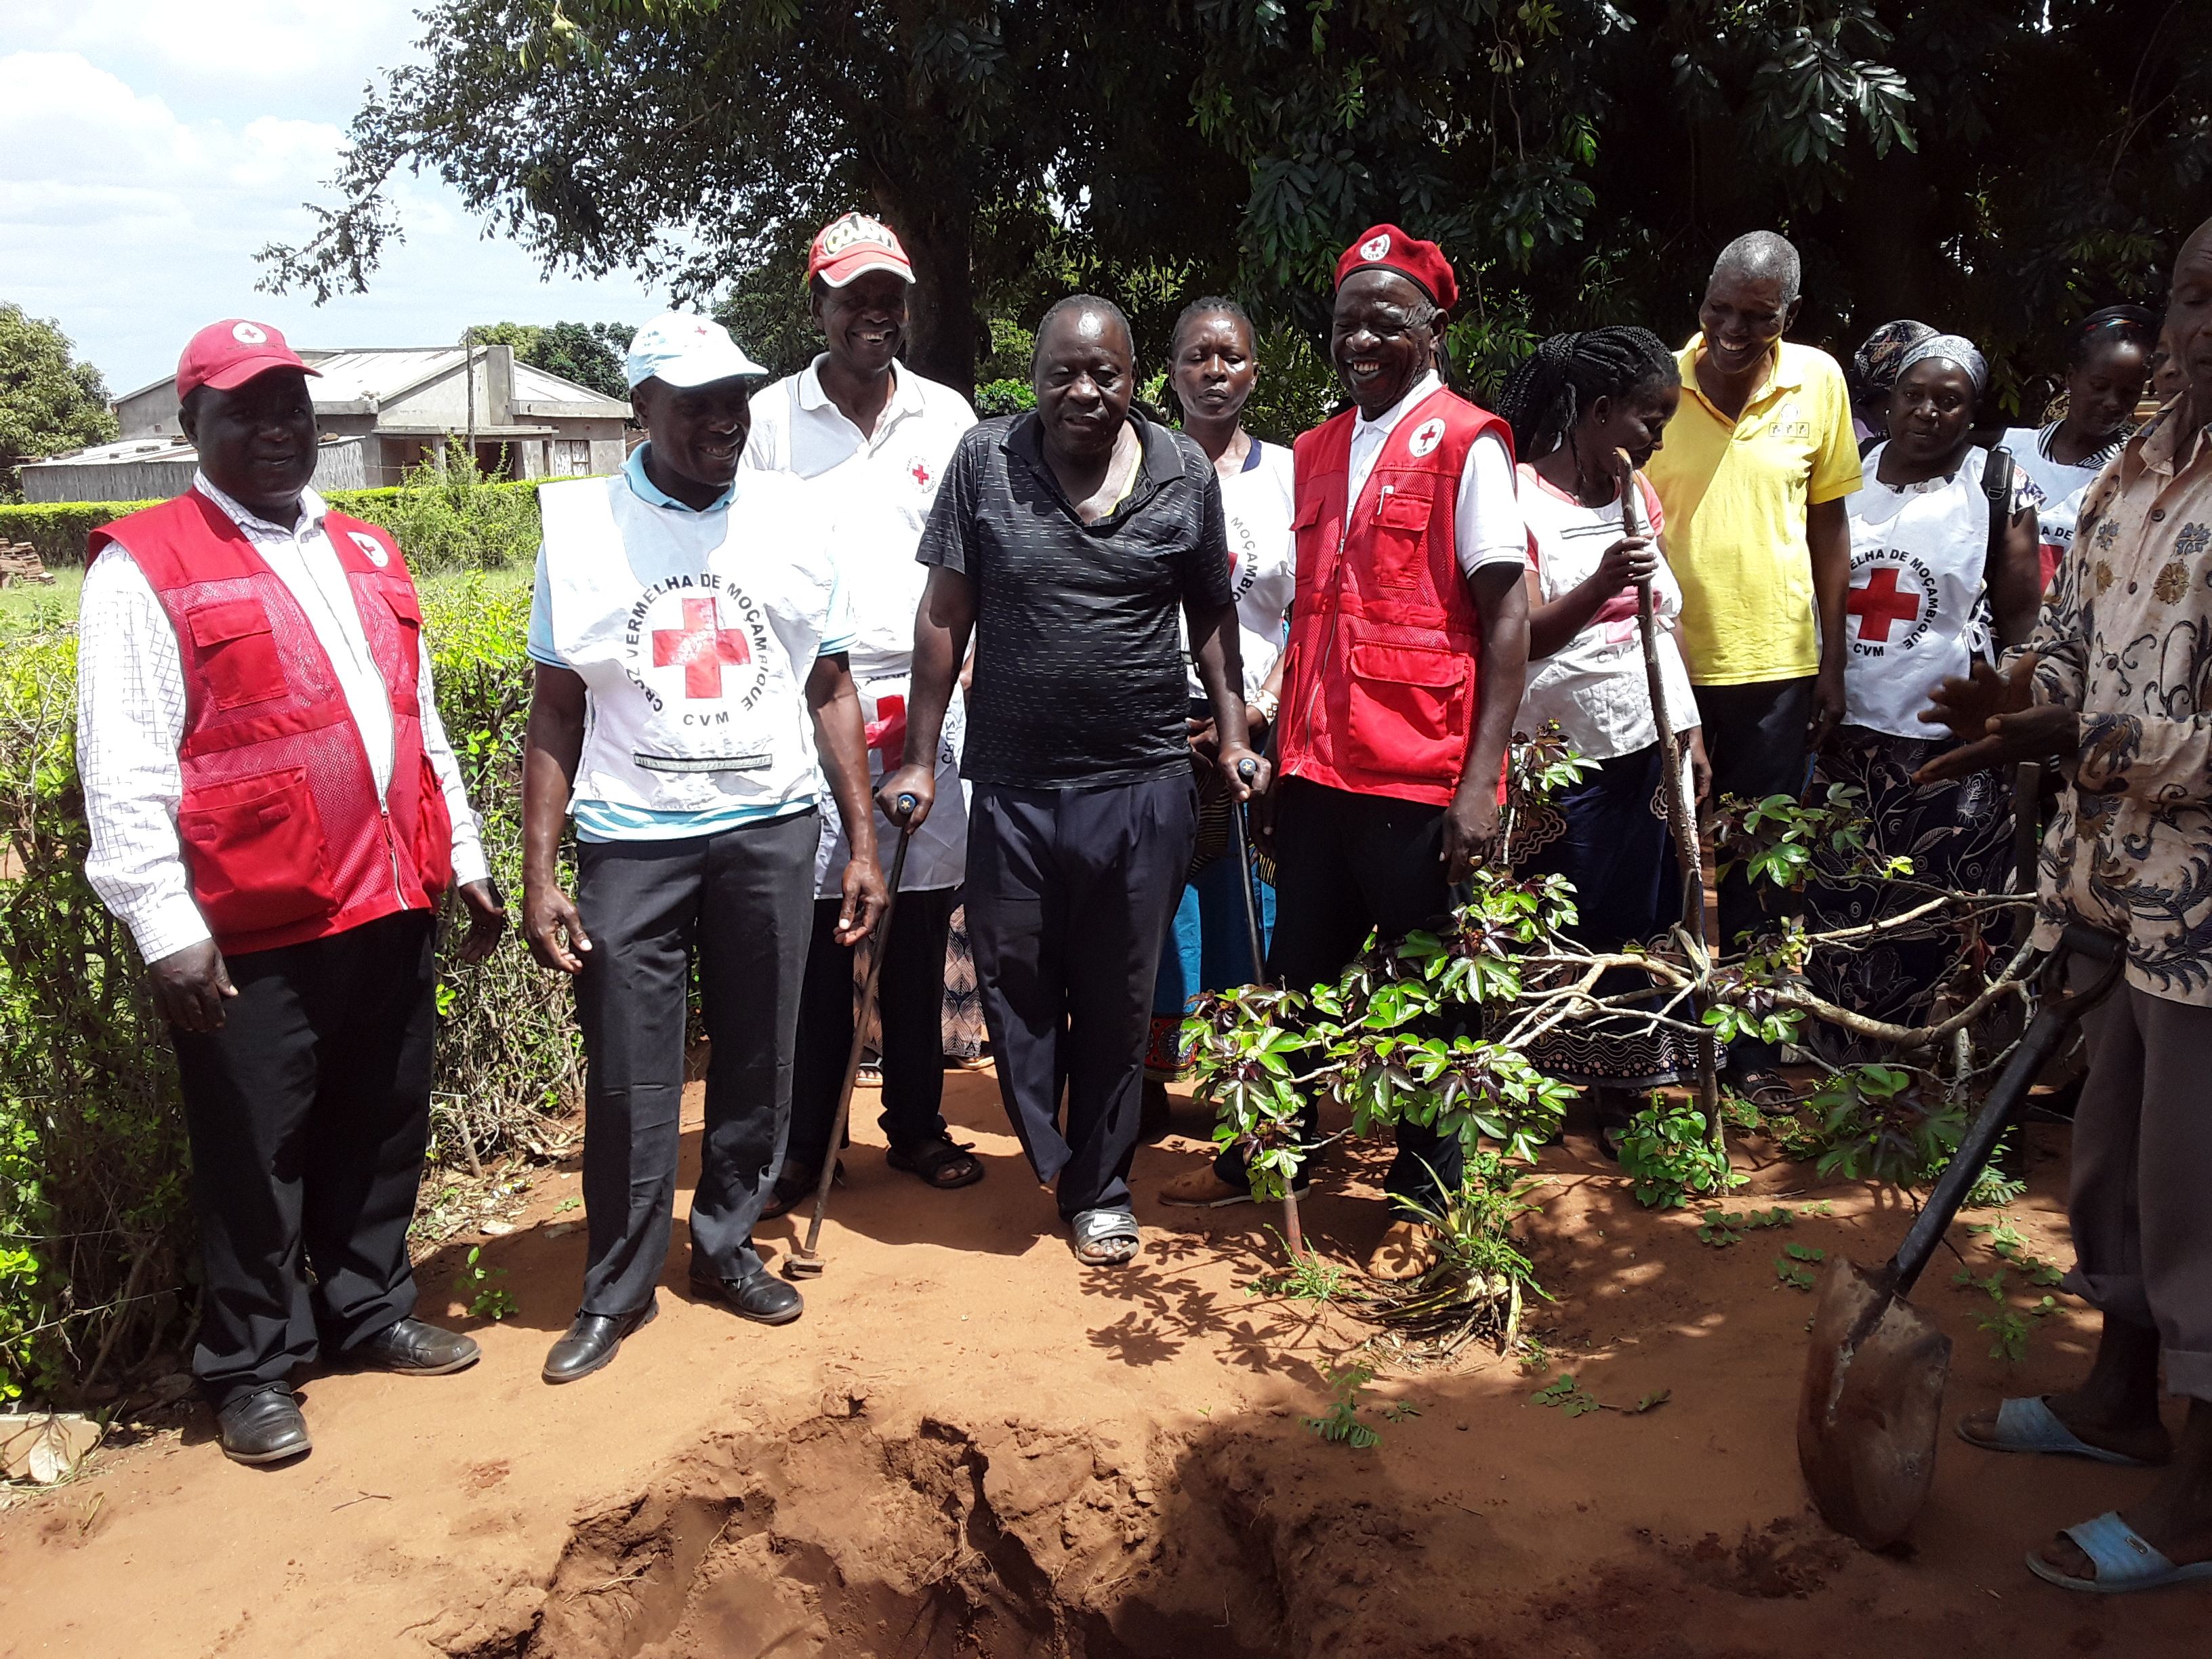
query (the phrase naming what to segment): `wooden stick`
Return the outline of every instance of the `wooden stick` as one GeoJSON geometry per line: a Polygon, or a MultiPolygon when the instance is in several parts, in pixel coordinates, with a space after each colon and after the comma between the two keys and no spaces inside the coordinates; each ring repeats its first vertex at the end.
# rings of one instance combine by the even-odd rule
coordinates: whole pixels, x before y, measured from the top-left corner
{"type": "MultiPolygon", "coordinates": [[[[1662,750],[1663,798],[1680,868],[1684,912],[1702,957],[1701,973],[1711,960],[1711,945],[1706,935],[1705,895],[1698,827],[1682,782],[1684,749],[1669,714],[1663,685],[1651,584],[1648,579],[1638,584],[1639,630],[1649,693],[1662,750]]],[[[1698,1097],[1717,1148],[1725,1151],[1725,1128],[1719,1108],[1716,1042],[1709,1032],[1698,1041],[1698,1097]]],[[[1639,521],[1636,470],[1626,450],[1615,451],[1621,471],[1623,527],[1629,536],[1646,534],[1639,521]]],[[[1702,994],[1693,1000],[1701,1022],[1705,1011],[1702,994]]]]}

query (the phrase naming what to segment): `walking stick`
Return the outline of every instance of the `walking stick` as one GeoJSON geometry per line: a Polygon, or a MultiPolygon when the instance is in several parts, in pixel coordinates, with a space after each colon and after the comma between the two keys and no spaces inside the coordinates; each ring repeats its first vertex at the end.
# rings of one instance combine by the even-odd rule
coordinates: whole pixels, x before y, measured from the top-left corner
{"type": "MultiPolygon", "coordinates": [[[[1255,983],[1265,983],[1265,952],[1255,886],[1255,875],[1250,855],[1244,803],[1231,799],[1230,817],[1232,853],[1238,867],[1247,935],[1255,983]]],[[[1295,1186],[1295,1176],[1286,1180],[1284,1200],[1285,1246],[1293,1258],[1304,1255],[1295,1186]]],[[[1257,774],[1257,763],[1248,758],[1238,764],[1238,777],[1249,786],[1257,774]]]]}
{"type": "MultiPolygon", "coordinates": [[[[1710,968],[1711,949],[1706,931],[1705,895],[1698,827],[1682,785],[1683,750],[1668,712],[1662,674],[1651,584],[1648,579],[1638,583],[1638,623],[1647,684],[1662,750],[1663,798],[1680,868],[1684,911],[1701,957],[1701,974],[1710,968]]],[[[1699,1103],[1716,1146],[1723,1147],[1725,1132],[1718,1101],[1717,1068],[1714,1038],[1708,1030],[1698,1039],[1698,1085],[1699,1103]]],[[[1634,465],[1624,450],[1618,452],[1623,470],[1622,524],[1630,536],[1645,533],[1639,525],[1634,465]]],[[[1702,1024],[1705,1000],[1696,993],[1692,1003],[1702,1024]]]]}
{"type": "Polygon", "coordinates": [[[823,1154],[811,1219],[804,1243],[782,1264],[783,1275],[790,1280],[820,1276],[825,1265],[817,1250],[841,1150],[848,1130],[851,1103],[863,1057],[868,1024],[876,1005],[878,988],[912,831],[908,820],[916,803],[912,794],[902,794],[897,799],[902,822],[890,874],[885,906],[878,921],[863,982],[862,993],[831,1133],[823,1154]]]}

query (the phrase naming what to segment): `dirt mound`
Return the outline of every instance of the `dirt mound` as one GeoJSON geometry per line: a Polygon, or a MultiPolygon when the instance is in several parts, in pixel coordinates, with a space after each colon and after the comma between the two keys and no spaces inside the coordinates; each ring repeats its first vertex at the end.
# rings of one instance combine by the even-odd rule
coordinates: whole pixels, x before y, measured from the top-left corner
{"type": "Polygon", "coordinates": [[[1186,1526],[1166,1549],[1153,1474],[1164,1444],[1131,1457],[1091,1433],[1055,1433],[1019,1425],[982,1432],[929,1419],[905,1431],[882,1431],[859,1411],[805,1423],[787,1435],[721,1434],[678,1462],[641,1497],[582,1520],[538,1603],[462,1621],[432,1636],[455,1659],[657,1659],[726,1654],[836,1655],[853,1659],[1141,1659],[1204,1651],[1231,1659],[1283,1651],[1283,1610],[1265,1561],[1250,1561],[1235,1529],[1216,1524],[1197,1546],[1186,1526]],[[1233,1609],[1221,1594],[1228,1583],[1251,1587],[1233,1609]]]}

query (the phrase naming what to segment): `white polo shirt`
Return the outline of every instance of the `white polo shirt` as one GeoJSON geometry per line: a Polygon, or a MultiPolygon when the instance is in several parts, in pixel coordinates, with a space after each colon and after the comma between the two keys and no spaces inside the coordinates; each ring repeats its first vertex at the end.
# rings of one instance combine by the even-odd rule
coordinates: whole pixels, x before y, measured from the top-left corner
{"type": "MultiPolygon", "coordinates": [[[[744,468],[794,477],[824,525],[854,623],[848,658],[866,726],[871,777],[877,781],[900,760],[909,700],[915,618],[929,572],[915,557],[922,531],[958,441],[976,422],[972,408],[960,394],[894,362],[890,398],[866,436],[823,391],[818,373],[826,354],[801,371],[756,393],[744,468]]],[[[937,807],[912,836],[901,887],[908,891],[957,887],[965,877],[966,794],[957,771],[964,733],[964,709],[957,696],[947,711],[937,757],[937,807]]],[[[849,854],[841,821],[825,813],[817,864],[817,894],[836,896],[849,854]]],[[[896,832],[878,810],[877,829],[887,872],[896,832]]]]}
{"type": "Polygon", "coordinates": [[[957,441],[977,421],[969,403],[957,392],[894,363],[891,398],[866,438],[824,392],[817,372],[827,354],[798,374],[769,386],[751,399],[752,427],[742,461],[745,467],[793,475],[807,483],[834,526],[833,549],[857,622],[849,658],[854,679],[910,672],[915,615],[929,571],[915,559],[921,533],[957,441]]]}

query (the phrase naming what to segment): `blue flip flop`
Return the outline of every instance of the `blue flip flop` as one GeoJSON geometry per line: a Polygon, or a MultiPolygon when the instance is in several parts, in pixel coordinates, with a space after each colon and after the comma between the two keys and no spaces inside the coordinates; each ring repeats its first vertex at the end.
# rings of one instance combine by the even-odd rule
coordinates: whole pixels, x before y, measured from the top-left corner
{"type": "Polygon", "coordinates": [[[2107,1512],[2092,1520],[2064,1529],[2063,1534],[2075,1542],[2091,1559],[2098,1571],[2094,1579],[2063,1575],[2033,1551],[2026,1558],[2029,1570],[2044,1581],[2070,1590],[2106,1595],[2126,1594],[2193,1581],[2212,1579],[2212,1560],[2178,1566],[2128,1526],[2116,1512],[2107,1512]]]}
{"type": "Polygon", "coordinates": [[[2134,1468],[2154,1467],[2141,1460],[2092,1444],[2081,1439],[2053,1413],[2043,1397],[2015,1397],[2002,1401],[1995,1426],[1995,1438],[1984,1439],[1968,1433],[1963,1419],[1956,1426],[1957,1436],[1972,1446],[1990,1451],[2076,1455],[2117,1466],[2134,1468]]]}

